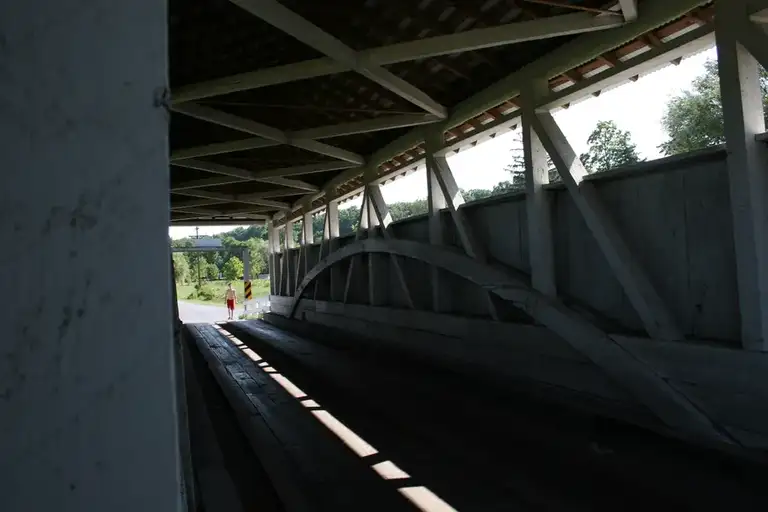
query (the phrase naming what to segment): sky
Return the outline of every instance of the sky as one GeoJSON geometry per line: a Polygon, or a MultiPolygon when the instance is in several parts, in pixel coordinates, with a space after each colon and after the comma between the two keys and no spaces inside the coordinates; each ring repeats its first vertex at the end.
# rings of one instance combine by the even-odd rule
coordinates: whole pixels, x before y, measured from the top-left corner
{"type": "MultiPolygon", "coordinates": [[[[629,131],[641,157],[651,160],[661,157],[658,147],[666,139],[660,124],[668,99],[689,88],[693,80],[703,72],[705,60],[716,58],[716,50],[712,48],[687,58],[678,65],[670,65],[622,86],[556,112],[552,114],[578,155],[588,149],[587,139],[599,121],[614,121],[620,129],[629,131]]],[[[489,189],[501,181],[509,179],[509,174],[503,169],[511,160],[509,150],[514,144],[516,132],[510,132],[448,157],[448,161],[459,187],[465,189],[489,189]]],[[[382,186],[382,193],[386,202],[408,201],[426,197],[425,173],[423,169],[382,186]]],[[[171,227],[168,232],[173,239],[195,235],[195,227],[171,227]]],[[[233,229],[235,226],[215,227],[200,227],[200,235],[211,235],[233,229]]],[[[360,204],[361,197],[341,204],[342,208],[360,204]]]]}

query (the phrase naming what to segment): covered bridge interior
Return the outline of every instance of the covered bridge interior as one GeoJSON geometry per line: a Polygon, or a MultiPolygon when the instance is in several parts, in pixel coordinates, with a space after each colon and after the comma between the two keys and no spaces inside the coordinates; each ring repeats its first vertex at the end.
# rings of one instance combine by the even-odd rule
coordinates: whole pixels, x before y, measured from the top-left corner
{"type": "Polygon", "coordinates": [[[3,135],[0,225],[14,240],[3,254],[0,283],[15,296],[0,311],[7,332],[0,340],[0,494],[8,511],[59,510],[638,510],[659,507],[765,510],[768,436],[768,142],[759,72],[768,65],[768,2],[761,0],[343,0],[34,1],[0,6],[0,131],[3,135]],[[714,45],[717,50],[726,145],[590,175],[551,114],[714,45]],[[177,317],[167,227],[265,224],[268,233],[271,312],[261,320],[182,326],[177,317]],[[446,157],[516,128],[523,129],[525,190],[466,203],[446,157]],[[381,186],[425,166],[429,213],[393,222],[381,186]],[[356,196],[362,201],[356,233],[339,233],[338,205],[356,196]],[[312,218],[324,214],[323,239],[314,240],[312,218]],[[550,182],[550,158],[559,179],[550,182]]]}

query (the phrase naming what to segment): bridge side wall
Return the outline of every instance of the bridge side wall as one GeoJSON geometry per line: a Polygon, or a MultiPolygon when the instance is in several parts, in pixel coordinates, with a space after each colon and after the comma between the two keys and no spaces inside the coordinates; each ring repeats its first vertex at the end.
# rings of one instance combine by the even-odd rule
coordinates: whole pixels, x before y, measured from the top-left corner
{"type": "MultiPolygon", "coordinates": [[[[565,189],[550,186],[558,297],[575,310],[610,333],[612,339],[655,374],[662,377],[743,446],[764,449],[768,444],[768,416],[763,405],[768,394],[764,380],[754,378],[768,370],[768,354],[739,351],[740,327],[728,179],[724,150],[713,150],[651,162],[590,177],[607,212],[686,335],[687,343],[650,341],[638,317],[565,189]]],[[[607,379],[605,371],[548,330],[534,324],[501,301],[494,301],[501,321],[490,321],[486,292],[458,277],[441,273],[441,285],[448,300],[440,315],[431,311],[430,270],[421,262],[399,259],[417,310],[406,309],[392,266],[375,281],[386,303],[373,307],[368,304],[367,260],[365,255],[355,260],[347,305],[328,298],[321,287],[316,296],[309,291],[296,309],[294,323],[283,318],[291,313],[292,297],[273,297],[271,321],[348,332],[366,342],[458,371],[504,382],[551,399],[658,429],[658,419],[618,380],[607,379]]],[[[526,276],[530,273],[525,197],[521,194],[485,199],[463,207],[474,233],[487,249],[491,265],[500,265],[526,276]]],[[[425,215],[394,223],[390,232],[398,238],[429,242],[425,215]]],[[[447,243],[460,248],[447,212],[442,213],[447,243]]],[[[344,288],[349,263],[343,263],[334,286],[344,288]]],[[[312,263],[317,261],[318,244],[309,248],[312,263]]],[[[351,235],[340,240],[342,246],[355,240],[351,235]]],[[[385,268],[380,258],[375,264],[385,268]]]]}
{"type": "MultiPolygon", "coordinates": [[[[590,177],[602,202],[687,337],[737,343],[740,333],[732,226],[724,150],[716,149],[637,165],[590,177]]],[[[643,333],[642,324],[564,187],[553,185],[550,189],[558,293],[562,299],[611,332],[643,333]]],[[[470,203],[463,208],[475,235],[487,249],[492,263],[529,275],[528,238],[524,194],[513,194],[470,203]]],[[[441,273],[441,285],[448,300],[443,312],[470,317],[487,317],[489,311],[485,292],[458,277],[441,273]]],[[[431,310],[430,271],[422,262],[399,259],[416,309],[431,310]]],[[[374,259],[378,300],[385,306],[404,307],[405,301],[394,272],[389,269],[385,258],[374,259]]],[[[355,260],[348,302],[368,305],[368,259],[364,256],[355,260]]],[[[390,233],[397,238],[428,242],[428,231],[426,215],[393,223],[390,233]]],[[[309,269],[318,261],[319,243],[307,248],[288,251],[292,260],[303,250],[309,254],[309,269]]],[[[447,243],[459,246],[447,213],[442,212],[447,243]]],[[[337,276],[334,288],[343,292],[347,274],[346,267],[337,276]]],[[[314,298],[330,301],[329,287],[320,286],[314,298]]],[[[354,235],[339,238],[339,246],[352,242],[354,235]]],[[[299,283],[303,275],[304,263],[299,266],[299,283]]]]}

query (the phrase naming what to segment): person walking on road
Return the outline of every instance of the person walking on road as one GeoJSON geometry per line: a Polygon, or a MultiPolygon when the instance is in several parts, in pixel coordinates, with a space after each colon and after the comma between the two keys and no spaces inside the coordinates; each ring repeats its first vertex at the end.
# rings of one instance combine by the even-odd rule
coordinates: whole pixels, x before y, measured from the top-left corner
{"type": "Polygon", "coordinates": [[[228,310],[228,320],[234,320],[234,313],[235,305],[237,301],[237,296],[235,291],[232,287],[232,283],[228,283],[228,288],[225,294],[226,305],[228,310]]]}

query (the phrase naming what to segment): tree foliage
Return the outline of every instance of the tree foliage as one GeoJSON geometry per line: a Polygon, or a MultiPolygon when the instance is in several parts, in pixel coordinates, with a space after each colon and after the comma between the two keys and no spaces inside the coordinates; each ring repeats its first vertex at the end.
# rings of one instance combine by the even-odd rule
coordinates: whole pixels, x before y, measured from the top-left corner
{"type": "Polygon", "coordinates": [[[209,280],[214,280],[218,279],[219,275],[219,268],[213,263],[207,263],[203,271],[203,276],[209,280]]]}
{"type": "MultiPolygon", "coordinates": [[[[225,250],[221,253],[224,261],[231,259],[232,257],[236,257],[240,260],[245,250],[248,251],[251,267],[251,277],[264,272],[268,267],[268,261],[267,242],[261,238],[252,238],[242,241],[229,236],[222,236],[221,243],[225,250]]],[[[221,269],[223,273],[223,263],[221,269]]]]}
{"type": "Polygon", "coordinates": [[[251,275],[252,278],[259,274],[268,273],[269,260],[268,251],[268,245],[266,241],[260,238],[252,238],[247,241],[250,249],[251,275]]]}
{"type": "Polygon", "coordinates": [[[323,211],[313,216],[313,234],[315,240],[322,240],[325,222],[326,213],[323,211]]]}
{"type": "Polygon", "coordinates": [[[239,280],[243,274],[244,268],[243,262],[238,258],[233,256],[225,263],[222,269],[223,276],[229,281],[239,280]]]}
{"type": "MultiPolygon", "coordinates": [[[[518,134],[513,140],[510,150],[511,160],[504,169],[511,174],[511,180],[501,182],[495,186],[491,193],[491,195],[525,190],[525,166],[524,149],[522,135],[518,134]]],[[[549,170],[548,173],[550,184],[561,180],[550,157],[547,155],[546,164],[549,170]]]]}
{"type": "MultiPolygon", "coordinates": [[[[690,89],[669,99],[661,123],[668,139],[658,147],[667,156],[696,150],[724,143],[723,111],[719,83],[717,60],[708,60],[704,66],[704,72],[693,81],[690,89]]],[[[764,113],[768,113],[768,73],[760,67],[760,83],[763,94],[764,113]]]]}
{"type": "Polygon", "coordinates": [[[173,257],[173,264],[174,278],[177,283],[182,283],[187,281],[189,277],[190,271],[189,265],[187,259],[183,253],[174,253],[172,257],[173,257]]]}
{"type": "Polygon", "coordinates": [[[341,235],[351,233],[357,231],[360,213],[360,208],[356,206],[351,207],[339,210],[339,231],[341,235]]]}
{"type": "Polygon", "coordinates": [[[466,190],[462,189],[461,192],[463,197],[466,202],[470,202],[488,197],[491,195],[491,190],[485,189],[472,189],[466,190]]]}
{"type": "Polygon", "coordinates": [[[230,231],[223,234],[222,236],[230,237],[236,240],[244,242],[254,238],[266,240],[267,236],[266,227],[262,226],[253,225],[246,228],[238,227],[230,231]]]}
{"type": "Polygon", "coordinates": [[[407,218],[418,215],[426,214],[428,211],[427,199],[417,199],[413,201],[391,203],[389,206],[389,210],[392,217],[393,221],[401,220],[407,218]]]}
{"type": "Polygon", "coordinates": [[[612,121],[599,121],[587,140],[589,146],[588,151],[579,157],[589,173],[605,171],[614,168],[639,162],[641,160],[636,149],[636,145],[632,142],[630,132],[622,130],[612,121]]]}

